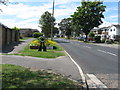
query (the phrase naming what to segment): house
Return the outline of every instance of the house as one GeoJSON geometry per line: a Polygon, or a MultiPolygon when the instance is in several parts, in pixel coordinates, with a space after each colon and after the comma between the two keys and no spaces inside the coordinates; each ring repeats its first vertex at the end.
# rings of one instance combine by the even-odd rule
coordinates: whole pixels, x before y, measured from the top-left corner
{"type": "Polygon", "coordinates": [[[94,29],[90,30],[95,33],[96,36],[101,36],[101,40],[105,39],[118,40],[120,37],[120,24],[106,24],[102,25],[98,26],[100,27],[95,27],[94,29]]]}
{"type": "Polygon", "coordinates": [[[109,27],[103,27],[99,28],[95,28],[90,31],[94,32],[95,36],[101,36],[101,40],[108,38],[108,33],[109,27]]]}
{"type": "MultiPolygon", "coordinates": [[[[15,30],[11,29],[4,25],[0,23],[0,50],[4,49],[2,48],[7,45],[12,43],[20,41],[19,40],[19,30],[15,30]]],[[[0,51],[1,52],[3,51],[0,51]]]]}
{"type": "Polygon", "coordinates": [[[40,32],[36,29],[24,28],[20,28],[20,36],[27,37],[32,37],[33,33],[36,32],[40,32]]]}
{"type": "Polygon", "coordinates": [[[120,24],[115,24],[117,25],[113,24],[108,30],[109,39],[115,40],[119,40],[120,38],[120,24]]]}

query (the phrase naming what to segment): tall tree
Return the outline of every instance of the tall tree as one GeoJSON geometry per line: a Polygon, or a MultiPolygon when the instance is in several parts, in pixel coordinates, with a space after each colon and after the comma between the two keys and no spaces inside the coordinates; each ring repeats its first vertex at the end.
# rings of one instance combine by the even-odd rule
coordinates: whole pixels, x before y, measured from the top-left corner
{"type": "Polygon", "coordinates": [[[39,21],[39,24],[41,24],[42,33],[44,33],[45,37],[48,38],[50,37],[51,33],[51,28],[54,22],[55,25],[55,19],[56,18],[52,17],[51,12],[50,14],[47,10],[46,12],[44,12],[39,21]]]}
{"type": "Polygon", "coordinates": [[[57,27],[54,27],[53,32],[53,37],[57,34],[59,34],[59,31],[57,27]]]}
{"type": "Polygon", "coordinates": [[[95,2],[87,1],[89,2],[82,1],[84,2],[81,2],[81,6],[77,7],[77,11],[73,13],[75,14],[73,15],[71,15],[73,23],[77,25],[79,25],[79,27],[86,35],[86,39],[87,41],[87,36],[91,30],[92,29],[95,27],[99,26],[102,22],[103,23],[101,19],[104,18],[103,12],[105,11],[105,7],[107,7],[102,4],[104,3],[99,1],[95,2]]]}
{"type": "MultiPolygon", "coordinates": [[[[0,4],[7,5],[7,3],[10,1],[8,0],[0,0],[0,4]]],[[[2,12],[2,9],[0,9],[0,12],[2,12]]]]}
{"type": "Polygon", "coordinates": [[[59,29],[60,29],[62,33],[63,31],[68,38],[69,40],[71,35],[72,29],[72,22],[71,18],[65,18],[61,20],[61,22],[57,25],[59,25],[59,29]]]}

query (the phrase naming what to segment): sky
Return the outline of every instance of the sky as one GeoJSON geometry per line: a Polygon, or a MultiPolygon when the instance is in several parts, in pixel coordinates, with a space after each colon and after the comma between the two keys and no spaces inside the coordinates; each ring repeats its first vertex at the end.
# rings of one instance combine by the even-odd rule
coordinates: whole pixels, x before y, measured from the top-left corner
{"type": "MultiPolygon", "coordinates": [[[[41,16],[45,11],[50,11],[48,12],[52,13],[52,0],[9,0],[10,2],[7,6],[0,4],[0,8],[1,8],[3,12],[0,12],[0,23],[4,24],[5,25],[10,28],[16,27],[21,28],[27,28],[38,29],[40,32],[41,30],[39,26],[39,20],[41,16]]],[[[81,0],[55,0],[55,7],[54,16],[56,19],[56,23],[58,23],[62,20],[61,19],[69,17],[76,11],[77,7],[81,5],[81,0]]],[[[118,1],[120,0],[104,0],[102,4],[106,6],[106,11],[104,13],[104,17],[103,22],[108,23],[118,23],[118,1]]],[[[92,1],[94,0],[89,0],[92,1]]]]}

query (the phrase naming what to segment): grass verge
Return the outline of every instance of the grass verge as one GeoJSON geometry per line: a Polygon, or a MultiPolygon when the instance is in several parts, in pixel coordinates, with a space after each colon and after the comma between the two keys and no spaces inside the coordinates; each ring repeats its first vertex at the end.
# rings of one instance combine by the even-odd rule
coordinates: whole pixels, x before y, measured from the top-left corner
{"type": "Polygon", "coordinates": [[[65,56],[65,53],[64,52],[60,52],[58,51],[63,51],[62,46],[61,48],[58,44],[55,45],[57,48],[58,49],[48,50],[46,52],[40,51],[37,50],[39,49],[30,49],[29,45],[24,48],[24,50],[19,52],[20,53],[10,54],[2,54],[5,55],[14,55],[27,56],[37,57],[42,58],[56,58],[60,56],[65,56]]]}
{"type": "MultiPolygon", "coordinates": [[[[43,71],[45,70],[41,71],[42,70],[37,71],[30,71],[29,69],[19,66],[8,64],[5,64],[1,65],[0,66],[2,66],[2,86],[3,90],[4,88],[80,88],[77,90],[81,90],[82,87],[83,86],[74,81],[66,78],[61,75],[55,74],[56,73],[51,73],[47,71],[43,71]]],[[[66,90],[67,89],[63,89],[61,90],[66,90]]],[[[60,90],[62,89],[58,89],[60,90]]],[[[72,90],[70,89],[68,89],[70,90],[72,90]]],[[[73,90],[75,89],[72,89],[73,90]]]]}

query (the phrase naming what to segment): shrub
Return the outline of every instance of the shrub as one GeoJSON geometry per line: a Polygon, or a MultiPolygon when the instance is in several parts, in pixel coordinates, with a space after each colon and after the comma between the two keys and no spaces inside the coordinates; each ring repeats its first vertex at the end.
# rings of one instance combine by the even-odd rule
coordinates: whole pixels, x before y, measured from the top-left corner
{"type": "Polygon", "coordinates": [[[90,37],[94,37],[96,35],[92,32],[91,32],[87,35],[90,37]]]}
{"type": "Polygon", "coordinates": [[[43,36],[43,33],[38,32],[34,32],[36,33],[33,33],[33,37],[36,38],[41,37],[39,36],[43,36]]]}
{"type": "Polygon", "coordinates": [[[100,43],[101,41],[101,36],[95,36],[94,38],[96,43],[100,43]]]}
{"type": "Polygon", "coordinates": [[[23,39],[24,36],[22,35],[20,35],[20,39],[23,39]]]}
{"type": "Polygon", "coordinates": [[[30,46],[40,46],[39,40],[35,39],[37,40],[32,41],[29,45],[30,46]]]}
{"type": "Polygon", "coordinates": [[[56,44],[56,42],[50,40],[46,40],[45,43],[46,46],[52,46],[56,44]]]}
{"type": "MultiPolygon", "coordinates": [[[[33,41],[28,45],[31,46],[40,46],[40,41],[37,39],[33,41]]],[[[46,40],[45,43],[46,46],[53,46],[57,43],[55,42],[50,40],[46,40]]]]}
{"type": "Polygon", "coordinates": [[[101,43],[105,43],[105,40],[107,39],[103,39],[102,38],[101,43]]]}
{"type": "Polygon", "coordinates": [[[112,44],[113,42],[114,41],[110,39],[106,39],[105,43],[108,44],[112,44]]]}

